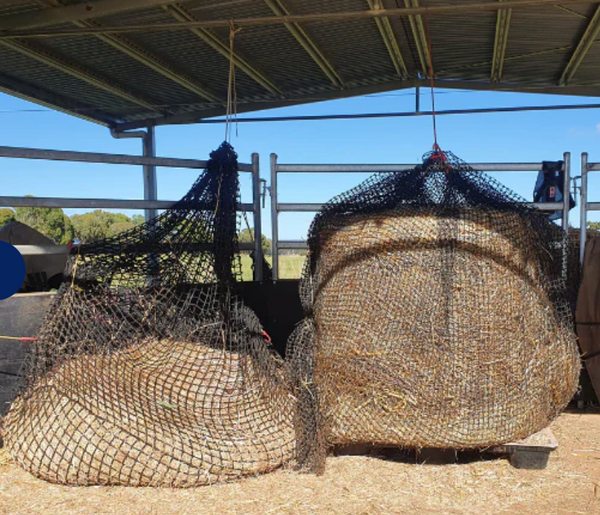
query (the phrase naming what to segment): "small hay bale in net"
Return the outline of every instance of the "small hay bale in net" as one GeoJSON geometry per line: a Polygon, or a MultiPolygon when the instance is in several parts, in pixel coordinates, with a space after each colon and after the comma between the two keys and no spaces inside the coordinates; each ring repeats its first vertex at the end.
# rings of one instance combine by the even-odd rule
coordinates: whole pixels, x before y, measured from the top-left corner
{"type": "Polygon", "coordinates": [[[323,470],[326,448],[336,445],[365,444],[463,449],[481,448],[525,437],[547,426],[566,405],[576,390],[580,364],[573,332],[563,267],[567,242],[562,231],[539,212],[492,179],[472,169],[450,154],[431,154],[417,168],[399,173],[377,175],[326,204],[313,222],[309,234],[309,254],[300,286],[306,317],[290,338],[289,363],[299,401],[296,423],[298,464],[317,473],[323,470]]]}
{"type": "Polygon", "coordinates": [[[101,243],[85,246],[69,260],[65,281],[49,311],[28,359],[27,387],[13,405],[4,422],[4,441],[15,461],[38,477],[61,484],[192,487],[267,472],[294,458],[293,403],[281,360],[265,342],[257,316],[239,300],[235,290],[241,274],[237,241],[239,183],[236,153],[225,143],[212,154],[206,169],[180,203],[150,222],[101,243]]]}

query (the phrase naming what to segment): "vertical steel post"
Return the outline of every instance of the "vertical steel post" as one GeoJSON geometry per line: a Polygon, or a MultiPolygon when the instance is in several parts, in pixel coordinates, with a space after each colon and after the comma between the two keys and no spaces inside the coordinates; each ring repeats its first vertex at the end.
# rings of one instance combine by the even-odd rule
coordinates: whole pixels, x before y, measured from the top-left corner
{"type": "Polygon", "coordinates": [[[563,240],[562,271],[563,279],[567,281],[568,267],[568,253],[569,235],[568,237],[569,225],[570,199],[571,156],[570,152],[566,152],[563,154],[564,168],[563,195],[562,228],[563,230],[563,240]]]}
{"type": "MultiPolygon", "coordinates": [[[[152,201],[157,199],[157,186],[156,167],[153,165],[144,165],[143,169],[144,185],[144,199],[152,201]]],[[[148,126],[146,135],[143,139],[143,153],[144,157],[156,157],[155,134],[155,130],[153,126],[148,126]]],[[[158,210],[153,208],[149,209],[145,209],[145,220],[148,221],[154,218],[158,215],[158,210]]]]}
{"type": "Polygon", "coordinates": [[[252,157],[252,168],[253,202],[254,242],[255,246],[254,253],[254,281],[263,281],[262,227],[261,213],[260,182],[260,177],[259,154],[253,152],[252,157]]]}
{"type": "Polygon", "coordinates": [[[571,156],[570,152],[565,152],[563,155],[564,166],[563,197],[562,227],[564,231],[568,231],[569,227],[569,219],[570,199],[571,173],[571,156]]]}
{"type": "Polygon", "coordinates": [[[580,261],[582,265],[584,260],[587,231],[587,199],[588,177],[588,153],[582,153],[581,158],[581,175],[580,198],[580,261]]]}
{"type": "Polygon", "coordinates": [[[279,261],[278,238],[278,211],[277,188],[277,154],[273,153],[270,156],[271,186],[270,185],[271,204],[272,237],[272,260],[273,280],[276,281],[279,279],[279,261]]]}
{"type": "MultiPolygon", "coordinates": [[[[157,188],[156,167],[153,165],[143,165],[144,199],[150,201],[157,200],[157,188]]],[[[151,287],[159,285],[159,255],[155,254],[147,254],[148,270],[148,275],[146,279],[147,286],[151,287]]],[[[149,125],[145,134],[142,140],[144,157],[156,157],[155,134],[154,127],[149,125]]],[[[148,208],[144,210],[145,221],[148,222],[156,218],[158,214],[158,210],[154,208],[148,208]]]]}
{"type": "Polygon", "coordinates": [[[418,86],[416,86],[415,95],[415,111],[416,113],[420,113],[420,87],[418,86]]]}

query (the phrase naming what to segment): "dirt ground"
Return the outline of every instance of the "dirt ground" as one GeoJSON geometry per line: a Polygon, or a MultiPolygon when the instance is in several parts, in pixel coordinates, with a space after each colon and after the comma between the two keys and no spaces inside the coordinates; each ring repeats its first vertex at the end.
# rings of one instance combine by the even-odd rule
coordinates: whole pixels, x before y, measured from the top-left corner
{"type": "Polygon", "coordinates": [[[461,458],[459,463],[442,465],[416,464],[414,458],[396,452],[372,456],[342,456],[328,458],[326,475],[318,477],[282,470],[265,476],[248,479],[235,483],[184,490],[112,487],[68,487],[49,484],[33,477],[13,464],[3,464],[0,457],[0,514],[124,514],[131,515],[294,514],[373,515],[414,513],[419,514],[526,514],[530,515],[575,514],[600,514],[600,412],[566,412],[551,426],[559,442],[559,448],[552,454],[547,469],[539,471],[513,469],[506,459],[461,458]]]}

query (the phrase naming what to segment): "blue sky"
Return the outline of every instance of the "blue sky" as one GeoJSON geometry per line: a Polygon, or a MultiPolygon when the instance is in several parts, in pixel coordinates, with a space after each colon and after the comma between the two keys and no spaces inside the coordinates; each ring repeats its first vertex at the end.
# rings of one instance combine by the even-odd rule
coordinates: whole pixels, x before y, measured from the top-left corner
{"type": "MultiPolygon", "coordinates": [[[[306,122],[254,123],[239,124],[239,137],[233,136],[232,143],[240,155],[240,161],[249,162],[252,151],[260,153],[262,177],[269,179],[269,153],[276,152],[281,163],[398,163],[417,162],[433,143],[432,126],[430,117],[306,122]]],[[[438,118],[438,138],[440,146],[469,162],[536,161],[562,159],[563,152],[572,152],[573,174],[579,175],[580,152],[589,152],[591,161],[600,161],[600,110],[584,110],[443,116],[438,118]]],[[[3,195],[19,195],[116,198],[142,198],[142,170],[138,167],[0,159],[0,175],[3,195]]],[[[138,154],[142,151],[140,140],[114,140],[106,128],[0,94],[1,145],[70,150],[138,154]]],[[[157,154],[161,156],[206,159],[210,151],[218,146],[224,138],[224,125],[188,125],[157,128],[157,154]]],[[[436,106],[437,110],[488,107],[590,103],[598,103],[597,99],[543,95],[436,90],[436,106]]],[[[414,110],[414,90],[401,91],[269,111],[268,115],[358,113],[414,110]]],[[[364,176],[298,174],[283,176],[280,182],[280,202],[323,202],[358,183],[364,176]]],[[[195,171],[158,169],[158,190],[160,199],[173,200],[180,198],[194,181],[195,171]]],[[[283,214],[280,219],[280,237],[284,239],[304,238],[312,214],[283,214]]],[[[495,176],[503,183],[530,199],[536,174],[512,173],[495,176]]],[[[591,200],[600,200],[600,174],[592,174],[590,185],[591,200]]],[[[271,237],[269,203],[263,214],[263,233],[271,237]]],[[[430,109],[429,92],[422,90],[421,110],[430,109]]],[[[250,179],[244,174],[242,193],[248,199],[250,179]]],[[[579,224],[578,210],[572,210],[572,225],[579,224]]],[[[85,210],[67,210],[68,214],[85,210]]],[[[592,213],[591,220],[600,220],[592,213]]]]}

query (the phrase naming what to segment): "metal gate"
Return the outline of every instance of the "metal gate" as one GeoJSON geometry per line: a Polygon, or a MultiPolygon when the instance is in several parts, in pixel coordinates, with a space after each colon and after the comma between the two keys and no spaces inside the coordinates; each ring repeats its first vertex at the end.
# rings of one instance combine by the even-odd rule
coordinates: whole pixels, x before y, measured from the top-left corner
{"type": "MultiPolygon", "coordinates": [[[[278,176],[282,173],[390,173],[414,168],[417,164],[345,164],[331,165],[309,164],[279,164],[277,154],[271,154],[270,158],[271,178],[271,184],[270,188],[271,196],[273,279],[279,280],[279,251],[284,250],[303,250],[308,248],[306,242],[298,240],[279,240],[278,222],[279,214],[283,212],[317,212],[323,204],[313,203],[279,203],[278,198],[278,176]]],[[[548,211],[562,211],[561,227],[566,231],[569,223],[568,194],[570,190],[571,160],[570,153],[563,153],[565,175],[564,180],[564,189],[565,195],[563,202],[545,203],[533,203],[537,208],[548,211]]],[[[473,169],[483,172],[539,172],[542,168],[542,162],[531,162],[527,163],[471,163],[473,169]]],[[[563,258],[563,270],[566,274],[566,252],[563,258]]],[[[600,170],[600,165],[594,165],[596,170],[600,170]]],[[[598,203],[596,209],[600,210],[600,203],[598,203]]],[[[583,193],[583,177],[582,179],[582,195],[583,193]]]]}
{"type": "MultiPolygon", "coordinates": [[[[207,161],[198,160],[114,154],[49,150],[0,146],[0,157],[26,159],[61,161],[85,163],[102,163],[106,164],[144,166],[144,186],[145,200],[106,199],[90,198],[53,198],[0,196],[0,206],[13,207],[78,208],[102,208],[145,209],[146,219],[151,218],[160,209],[168,209],[177,201],[168,201],[150,200],[157,198],[155,173],[148,173],[148,169],[154,171],[154,167],[184,168],[202,170],[206,167],[207,161]]],[[[253,213],[254,231],[254,243],[240,243],[240,250],[254,251],[254,280],[261,281],[263,272],[261,239],[262,231],[261,215],[259,159],[258,154],[252,154],[252,162],[248,164],[239,163],[239,171],[252,174],[252,203],[243,203],[238,206],[238,211],[253,213]]],[[[22,255],[61,254],[68,252],[66,246],[51,247],[17,246],[22,255]]]]}

